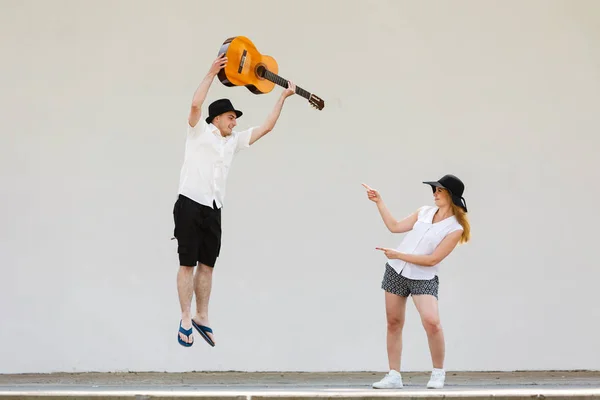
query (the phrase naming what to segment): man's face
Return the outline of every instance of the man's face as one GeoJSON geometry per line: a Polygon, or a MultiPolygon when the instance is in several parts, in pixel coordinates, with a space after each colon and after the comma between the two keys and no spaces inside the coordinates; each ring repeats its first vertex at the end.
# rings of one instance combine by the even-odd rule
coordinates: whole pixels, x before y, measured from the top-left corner
{"type": "Polygon", "coordinates": [[[213,123],[220,131],[223,136],[227,136],[231,135],[233,129],[237,124],[237,120],[235,112],[229,111],[214,118],[213,123]]]}

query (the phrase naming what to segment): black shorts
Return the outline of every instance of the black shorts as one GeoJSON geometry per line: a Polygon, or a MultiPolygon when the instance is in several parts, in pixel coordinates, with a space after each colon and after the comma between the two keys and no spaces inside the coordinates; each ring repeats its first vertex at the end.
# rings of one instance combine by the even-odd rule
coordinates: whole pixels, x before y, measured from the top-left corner
{"type": "Polygon", "coordinates": [[[198,262],[214,268],[216,260],[220,253],[222,232],[221,227],[221,209],[217,208],[213,201],[213,207],[209,207],[198,203],[183,195],[179,195],[173,209],[174,225],[175,223],[174,236],[178,242],[178,247],[179,261],[181,266],[195,266],[198,262]]]}

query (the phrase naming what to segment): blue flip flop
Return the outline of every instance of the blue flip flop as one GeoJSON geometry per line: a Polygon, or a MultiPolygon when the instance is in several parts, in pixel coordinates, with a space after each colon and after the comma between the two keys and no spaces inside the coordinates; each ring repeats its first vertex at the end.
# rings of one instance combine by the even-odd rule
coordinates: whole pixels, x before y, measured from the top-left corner
{"type": "Polygon", "coordinates": [[[200,334],[205,340],[208,343],[213,347],[215,346],[214,342],[211,339],[206,333],[206,332],[213,333],[212,329],[211,328],[197,323],[192,319],[192,323],[193,327],[197,329],[200,334]]]}
{"type": "MultiPolygon", "coordinates": [[[[187,330],[185,330],[182,326],[180,320],[179,332],[182,333],[190,339],[193,332],[193,329],[191,328],[187,330]]],[[[177,337],[179,344],[185,347],[190,347],[193,345],[194,341],[187,343],[181,339],[180,335],[178,333],[177,337]]]]}

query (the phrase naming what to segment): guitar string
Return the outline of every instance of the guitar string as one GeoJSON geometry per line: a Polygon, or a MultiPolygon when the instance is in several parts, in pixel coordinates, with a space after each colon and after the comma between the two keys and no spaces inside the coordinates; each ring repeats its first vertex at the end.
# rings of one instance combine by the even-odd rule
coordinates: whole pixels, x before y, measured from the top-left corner
{"type": "MultiPolygon", "coordinates": [[[[287,88],[287,80],[286,80],[278,75],[273,73],[269,70],[265,71],[265,76],[266,78],[283,87],[287,88]]],[[[298,86],[296,86],[296,93],[301,95],[301,96],[306,98],[309,99],[311,94],[305,90],[298,86]]]]}

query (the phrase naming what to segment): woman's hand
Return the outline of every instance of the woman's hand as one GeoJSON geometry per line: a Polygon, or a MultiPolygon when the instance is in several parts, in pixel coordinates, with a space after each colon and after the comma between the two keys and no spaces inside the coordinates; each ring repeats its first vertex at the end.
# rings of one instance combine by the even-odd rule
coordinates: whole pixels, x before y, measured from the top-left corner
{"type": "Polygon", "coordinates": [[[367,190],[368,199],[376,203],[378,203],[380,200],[381,202],[381,197],[378,191],[369,187],[369,186],[363,183],[362,186],[366,188],[367,190]]]}
{"type": "Polygon", "coordinates": [[[398,251],[388,248],[384,248],[376,247],[377,250],[380,250],[384,252],[386,257],[389,259],[397,259],[400,254],[398,251]]]}

